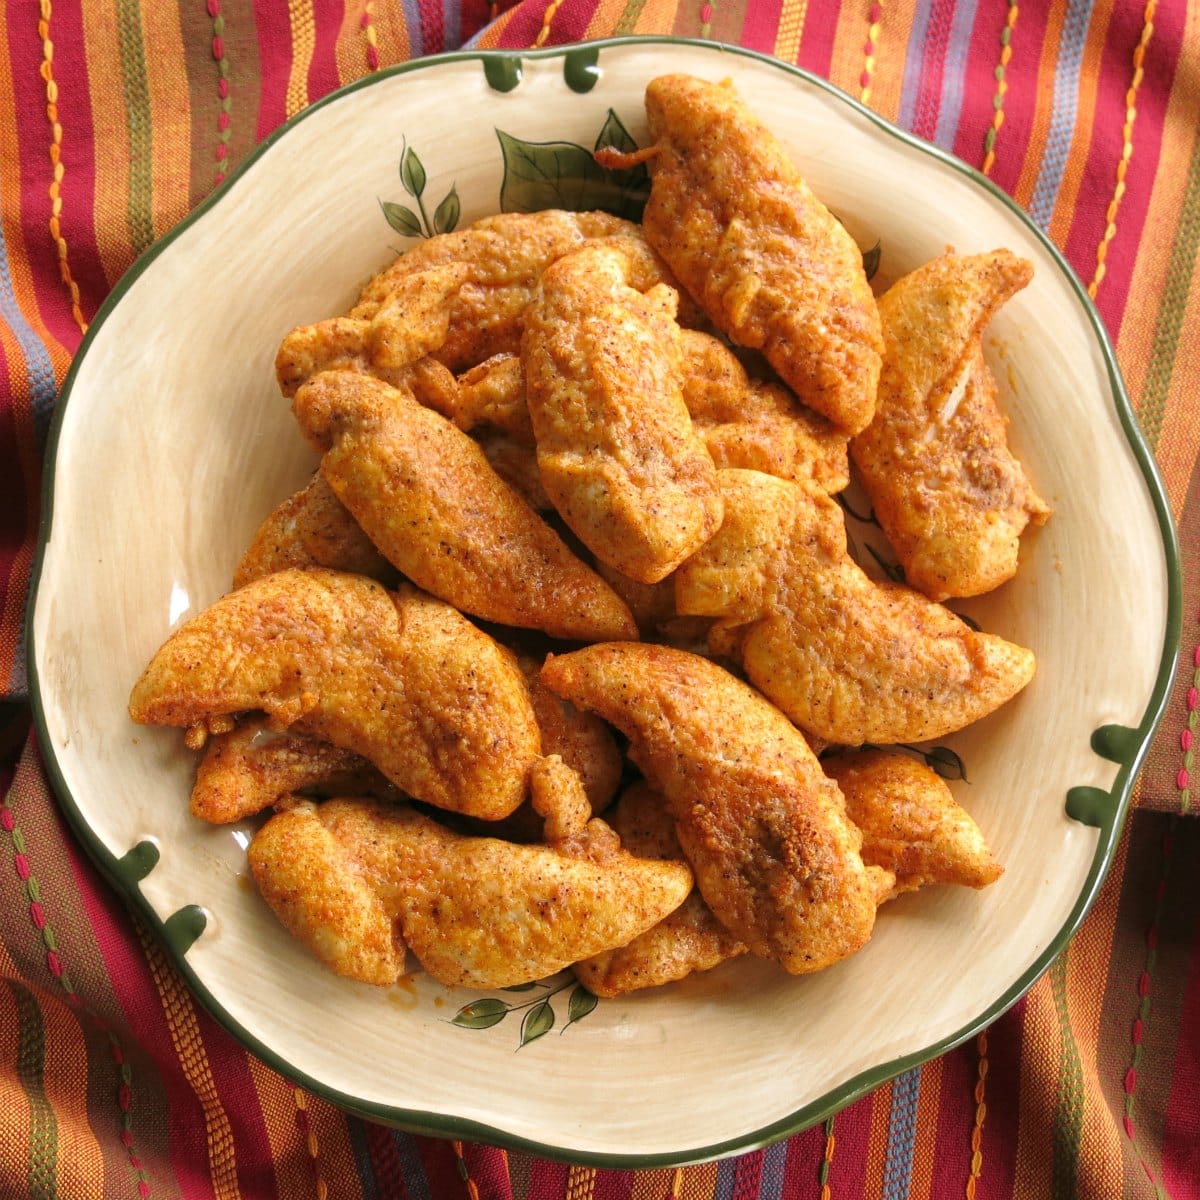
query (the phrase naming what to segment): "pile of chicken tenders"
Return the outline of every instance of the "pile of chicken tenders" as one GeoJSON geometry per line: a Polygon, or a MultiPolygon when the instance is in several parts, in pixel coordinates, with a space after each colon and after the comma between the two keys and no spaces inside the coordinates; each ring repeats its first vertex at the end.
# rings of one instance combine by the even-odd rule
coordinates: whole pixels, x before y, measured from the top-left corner
{"type": "Polygon", "coordinates": [[[269,813],[249,843],[249,866],[262,897],[292,934],[341,976],[387,986],[415,960],[439,983],[485,989],[514,986],[570,968],[596,996],[671,982],[749,952],[798,975],[829,967],[867,944],[882,903],[932,883],[985,887],[1003,870],[943,778],[909,749],[987,716],[1022,690],[1035,674],[1033,653],[959,619],[943,602],[992,590],[1016,573],[1022,531],[1050,515],[1010,451],[982,339],[992,314],[1031,279],[1032,266],[1006,250],[931,260],[875,298],[857,245],[730,84],[667,74],[647,87],[648,146],[596,154],[612,170],[646,164],[652,187],[640,225],[601,212],[506,214],[421,241],[366,284],[350,311],[286,334],[276,372],[302,434],[322,457],[311,483],[268,516],[236,569],[232,591],[172,632],[132,690],[133,721],[179,727],[199,757],[191,812],[223,824],[269,813]],[[902,582],[871,577],[851,555],[840,503],[853,469],[902,568],[902,582]]]}

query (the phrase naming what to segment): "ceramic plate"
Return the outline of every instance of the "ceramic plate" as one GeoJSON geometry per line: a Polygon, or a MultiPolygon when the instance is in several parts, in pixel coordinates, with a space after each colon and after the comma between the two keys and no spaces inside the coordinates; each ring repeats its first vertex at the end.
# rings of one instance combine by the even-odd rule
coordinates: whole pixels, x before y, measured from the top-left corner
{"type": "Polygon", "coordinates": [[[759,1146],[818,1121],[868,1089],[965,1039],[1018,999],[1082,920],[1112,856],[1136,770],[1163,703],[1179,627],[1177,555],[1162,489],[1134,425],[1107,339],[1081,286],[1040,232],[983,177],[883,122],[823,82],[769,59],[704,43],[625,40],[522,55],[464,53],[383,72],[312,107],[263,145],[217,195],[155,247],[124,278],[89,331],[58,408],[30,633],[37,714],[49,767],[70,820],[102,868],[159,930],[200,999],[246,1045],[300,1084],[358,1113],[413,1130],[531,1148],[549,1155],[608,1165],[671,1165],[759,1146]],[[638,204],[590,163],[597,142],[644,143],[643,86],[665,70],[734,80],[748,102],[790,147],[810,181],[864,248],[880,245],[879,285],[953,246],[964,254],[1006,245],[1035,262],[1036,280],[996,317],[986,344],[1011,420],[1012,442],[1056,514],[1027,538],[1019,577],[966,609],[983,627],[1036,650],[1040,669],[1030,688],[993,717],[945,742],[966,770],[952,785],[1008,869],[987,891],[931,890],[888,905],[865,951],[814,977],[790,978],[769,963],[741,960],[679,984],[593,1005],[564,976],[525,991],[480,995],[449,990],[418,974],[390,990],[349,983],[320,967],[287,937],[248,882],[244,851],[250,827],[206,828],[187,815],[193,763],[177,731],[135,728],[125,713],[131,685],[170,629],[228,590],[232,569],[263,515],[304,482],[315,464],[273,382],[273,354],[288,329],[345,310],[361,283],[413,240],[502,209],[638,204]]]}

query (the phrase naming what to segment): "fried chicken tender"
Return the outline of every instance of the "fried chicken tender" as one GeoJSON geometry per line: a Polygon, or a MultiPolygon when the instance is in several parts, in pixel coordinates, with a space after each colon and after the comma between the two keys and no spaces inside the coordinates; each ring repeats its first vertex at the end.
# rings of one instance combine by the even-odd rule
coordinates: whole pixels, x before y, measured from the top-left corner
{"type": "Polygon", "coordinates": [[[295,793],[318,791],[334,794],[400,798],[394,787],[364,757],[327,742],[295,733],[273,731],[264,717],[240,720],[232,730],[210,737],[199,765],[191,797],[191,814],[216,825],[237,822],[265,810],[295,793]]]}
{"type": "Polygon", "coordinates": [[[1042,525],[1051,514],[1007,445],[1006,422],[998,403],[996,382],[983,356],[981,332],[1003,303],[1032,279],[1032,264],[1004,249],[964,258],[950,254],[930,262],[896,282],[880,300],[885,349],[875,418],[852,442],[851,453],[877,517],[905,571],[906,581],[935,600],[982,594],[1011,578],[1017,570],[1021,534],[1028,524],[1042,525]]]}
{"type": "Polygon", "coordinates": [[[799,974],[823,969],[861,948],[870,937],[876,911],[875,894],[859,854],[861,835],[847,820],[840,791],[824,774],[800,731],[767,700],[721,667],[697,655],[654,644],[607,643],[548,658],[541,677],[554,692],[608,720],[630,738],[630,756],[652,786],[666,797],[680,842],[704,899],[722,924],[756,954],[778,960],[788,972],[799,974]]]}
{"type": "Polygon", "coordinates": [[[512,812],[524,798],[530,768],[541,752],[540,734],[523,677],[512,654],[446,604],[406,586],[393,593],[365,577],[319,569],[290,569],[258,579],[220,599],[171,633],[133,688],[128,710],[135,723],[190,727],[215,715],[262,710],[276,729],[289,728],[361,755],[407,794],[436,806],[494,819],[512,812]]]}
{"type": "Polygon", "coordinates": [[[537,461],[544,488],[567,525],[598,558],[639,582],[656,583],[699,547],[721,523],[721,502],[712,459],[695,433],[681,394],[679,328],[674,319],[676,293],[660,286],[645,294],[633,286],[632,260],[615,241],[587,245],[561,258],[544,272],[540,292],[526,312],[521,354],[529,413],[537,443],[537,461]]]}
{"type": "Polygon", "coordinates": [[[727,470],[720,473],[728,517],[718,534],[676,573],[676,601],[679,612],[725,618],[710,631],[710,648],[740,661],[750,681],[806,731],[826,741],[848,745],[904,743],[938,737],[976,721],[1008,701],[1031,680],[1036,665],[1032,652],[994,635],[975,631],[950,611],[905,585],[872,581],[849,555],[842,512],[835,501],[816,490],[756,472],[727,470]]]}
{"type": "Polygon", "coordinates": [[[323,372],[298,390],[292,408],[304,433],[323,454],[321,469],[331,488],[386,558],[414,583],[465,612],[497,623],[544,630],[552,636],[576,639],[637,637],[636,625],[623,602],[492,469],[479,445],[441,415],[417,403],[409,392],[352,372],[323,372]]]}
{"type": "MultiPolygon", "coordinates": [[[[746,953],[746,947],[717,920],[695,887],[681,906],[627,944],[576,963],[573,968],[578,979],[596,996],[611,997],[640,989],[662,985],[714,967],[727,960],[746,953]]],[[[641,780],[623,792],[610,821],[625,849],[639,857],[675,861],[684,858],[666,801],[641,780]]]]}
{"type": "Polygon", "coordinates": [[[863,833],[862,857],[865,863],[883,868],[896,876],[892,896],[933,884],[955,884],[980,889],[996,881],[1004,871],[990,850],[976,822],[955,799],[947,783],[927,765],[904,753],[873,750],[833,755],[821,761],[826,773],[838,783],[846,799],[847,814],[863,833]]]}
{"type": "Polygon", "coordinates": [[[578,960],[633,939],[684,901],[693,884],[686,864],[639,859],[607,842],[594,858],[546,846],[521,846],[491,838],[462,837],[406,806],[337,798],[318,806],[303,804],[272,818],[251,842],[248,859],[261,894],[285,926],[338,974],[380,985],[395,982],[403,969],[399,946],[405,943],[432,977],[444,985],[480,988],[511,987],[543,978],[578,960]]]}
{"type": "Polygon", "coordinates": [[[762,351],[772,366],[805,404],[851,435],[866,427],[873,413],[882,350],[879,317],[858,249],[852,238],[813,193],[774,135],[749,111],[731,84],[713,84],[686,75],[666,75],[650,81],[645,98],[652,147],[626,155],[608,148],[596,152],[597,160],[612,168],[646,162],[653,182],[642,220],[646,238],[717,327],[739,345],[762,351]]]}
{"type": "Polygon", "coordinates": [[[232,584],[237,588],[265,575],[288,568],[317,566],[361,574],[383,581],[393,580],[395,571],[372,543],[318,471],[306,486],[272,511],[259,528],[235,570],[232,584]]]}

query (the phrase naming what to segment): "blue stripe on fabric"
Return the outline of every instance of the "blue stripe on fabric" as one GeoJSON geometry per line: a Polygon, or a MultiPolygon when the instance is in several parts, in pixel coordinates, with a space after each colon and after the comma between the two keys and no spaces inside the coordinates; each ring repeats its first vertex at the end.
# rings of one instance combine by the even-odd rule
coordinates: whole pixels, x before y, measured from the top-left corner
{"type": "Polygon", "coordinates": [[[1058,58],[1054,81],[1050,127],[1028,213],[1044,231],[1049,225],[1064,173],[1076,120],[1079,82],[1086,35],[1093,9],[1093,0],[1069,0],[1068,10],[1060,37],[1058,58]]]}
{"type": "Polygon", "coordinates": [[[415,59],[425,54],[423,29],[417,0],[402,0],[402,9],[410,40],[410,59],[415,59]]]}
{"type": "Polygon", "coordinates": [[[720,1161],[718,1168],[718,1174],[713,1193],[712,1200],[732,1200],[734,1186],[736,1179],[736,1159],[728,1158],[720,1161]]]}
{"type": "Polygon", "coordinates": [[[915,11],[907,47],[898,124],[905,129],[911,131],[915,121],[915,113],[919,97],[924,50],[934,0],[921,0],[915,11]]]}
{"type": "Polygon", "coordinates": [[[0,317],[11,329],[25,359],[24,365],[29,384],[37,446],[43,446],[58,389],[51,358],[48,349],[29,323],[16,298],[12,279],[10,261],[3,229],[0,224],[0,317]]]}
{"type": "Polygon", "coordinates": [[[952,151],[956,140],[963,104],[970,44],[978,9],[978,0],[963,0],[955,6],[943,75],[942,89],[934,141],[945,150],[952,151]]]}
{"type": "Polygon", "coordinates": [[[784,1200],[784,1189],[788,1143],[784,1141],[765,1148],[758,1200],[784,1200]]]}
{"type": "Polygon", "coordinates": [[[915,1145],[917,1107],[920,1087],[920,1067],[900,1076],[894,1081],[881,1194],[881,1200],[905,1200],[909,1193],[915,1145]]]}
{"type": "Polygon", "coordinates": [[[462,40],[462,17],[460,0],[443,0],[444,22],[444,50],[449,51],[458,49],[462,40]]]}
{"type": "Polygon", "coordinates": [[[429,1183],[412,1135],[398,1131],[392,1131],[392,1138],[402,1167],[405,1186],[410,1200],[434,1200],[430,1190],[429,1183]]]}

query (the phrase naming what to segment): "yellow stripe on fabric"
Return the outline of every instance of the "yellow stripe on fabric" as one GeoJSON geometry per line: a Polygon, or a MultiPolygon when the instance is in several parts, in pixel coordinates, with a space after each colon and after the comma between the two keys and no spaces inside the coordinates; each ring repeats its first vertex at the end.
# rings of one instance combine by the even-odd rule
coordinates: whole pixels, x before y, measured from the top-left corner
{"type": "Polygon", "coordinates": [[[191,101],[188,77],[183,66],[186,62],[178,5],[149,2],[141,6],[148,90],[153,131],[151,172],[152,186],[151,218],[156,238],[160,237],[180,221],[190,211],[191,156],[192,152],[191,101]]]}
{"type": "Polygon", "coordinates": [[[789,62],[797,62],[808,8],[808,0],[783,0],[778,20],[776,39],[773,52],[776,57],[789,62]]]}
{"type": "MultiPolygon", "coordinates": [[[[11,988],[0,982],[0,1111],[4,1114],[5,1136],[0,1142],[0,1177],[21,1178],[27,1170],[27,1156],[25,1148],[29,1145],[32,1133],[32,1112],[30,1100],[19,1083],[17,1066],[20,1049],[20,1015],[16,1000],[11,988]]],[[[0,978],[15,978],[17,973],[9,960],[0,978]]]]}
{"type": "Polygon", "coordinates": [[[596,1168],[573,1165],[569,1169],[566,1183],[565,1200],[594,1200],[597,1177],[596,1168]]]}
{"type": "Polygon", "coordinates": [[[236,1150],[231,1124],[220,1098],[199,1026],[193,1001],[167,962],[159,945],[139,923],[138,932],[144,956],[157,988],[174,1050],[184,1077],[200,1104],[204,1115],[209,1169],[214,1200],[241,1200],[236,1170],[236,1150]]]}
{"type": "Polygon", "coordinates": [[[316,22],[311,0],[288,0],[288,10],[292,47],[292,57],[285,99],[285,115],[290,118],[302,110],[308,103],[308,77],[316,46],[316,22]]]}
{"type": "Polygon", "coordinates": [[[1058,246],[1065,246],[1076,214],[1094,129],[1098,120],[1104,128],[1117,122],[1117,112],[1106,109],[1102,115],[1098,113],[1102,58],[1113,16],[1115,0],[1094,0],[1081,63],[1075,122],[1070,149],[1047,231],[1058,246]]]}
{"type": "Polygon", "coordinates": [[[686,1171],[683,1167],[670,1170],[641,1170],[634,1172],[631,1182],[629,1200],[676,1200],[684,1195],[686,1171]]]}
{"type": "Polygon", "coordinates": [[[97,247],[108,287],[112,287],[134,259],[125,214],[124,200],[129,188],[130,143],[128,126],[122,100],[123,88],[117,32],[117,15],[112,0],[82,0],[82,16],[94,142],[99,151],[95,156],[95,211],[93,219],[97,247]]]}
{"type": "Polygon", "coordinates": [[[975,1083],[972,1095],[975,1107],[974,1120],[970,1140],[971,1155],[966,1190],[966,1200],[975,1200],[978,1183],[982,1179],[985,1165],[983,1150],[983,1135],[987,1111],[987,1096],[986,1085],[990,1062],[987,1032],[986,1027],[978,1034],[975,1042],[978,1058],[975,1083]]]}
{"type": "Polygon", "coordinates": [[[46,1033],[43,1086],[45,1096],[55,1113],[57,1130],[57,1182],[60,1195],[75,1200],[104,1200],[104,1157],[90,1124],[87,1107],[88,1085],[88,1050],[76,1012],[60,1002],[51,1001],[41,1005],[46,1033]]]}

